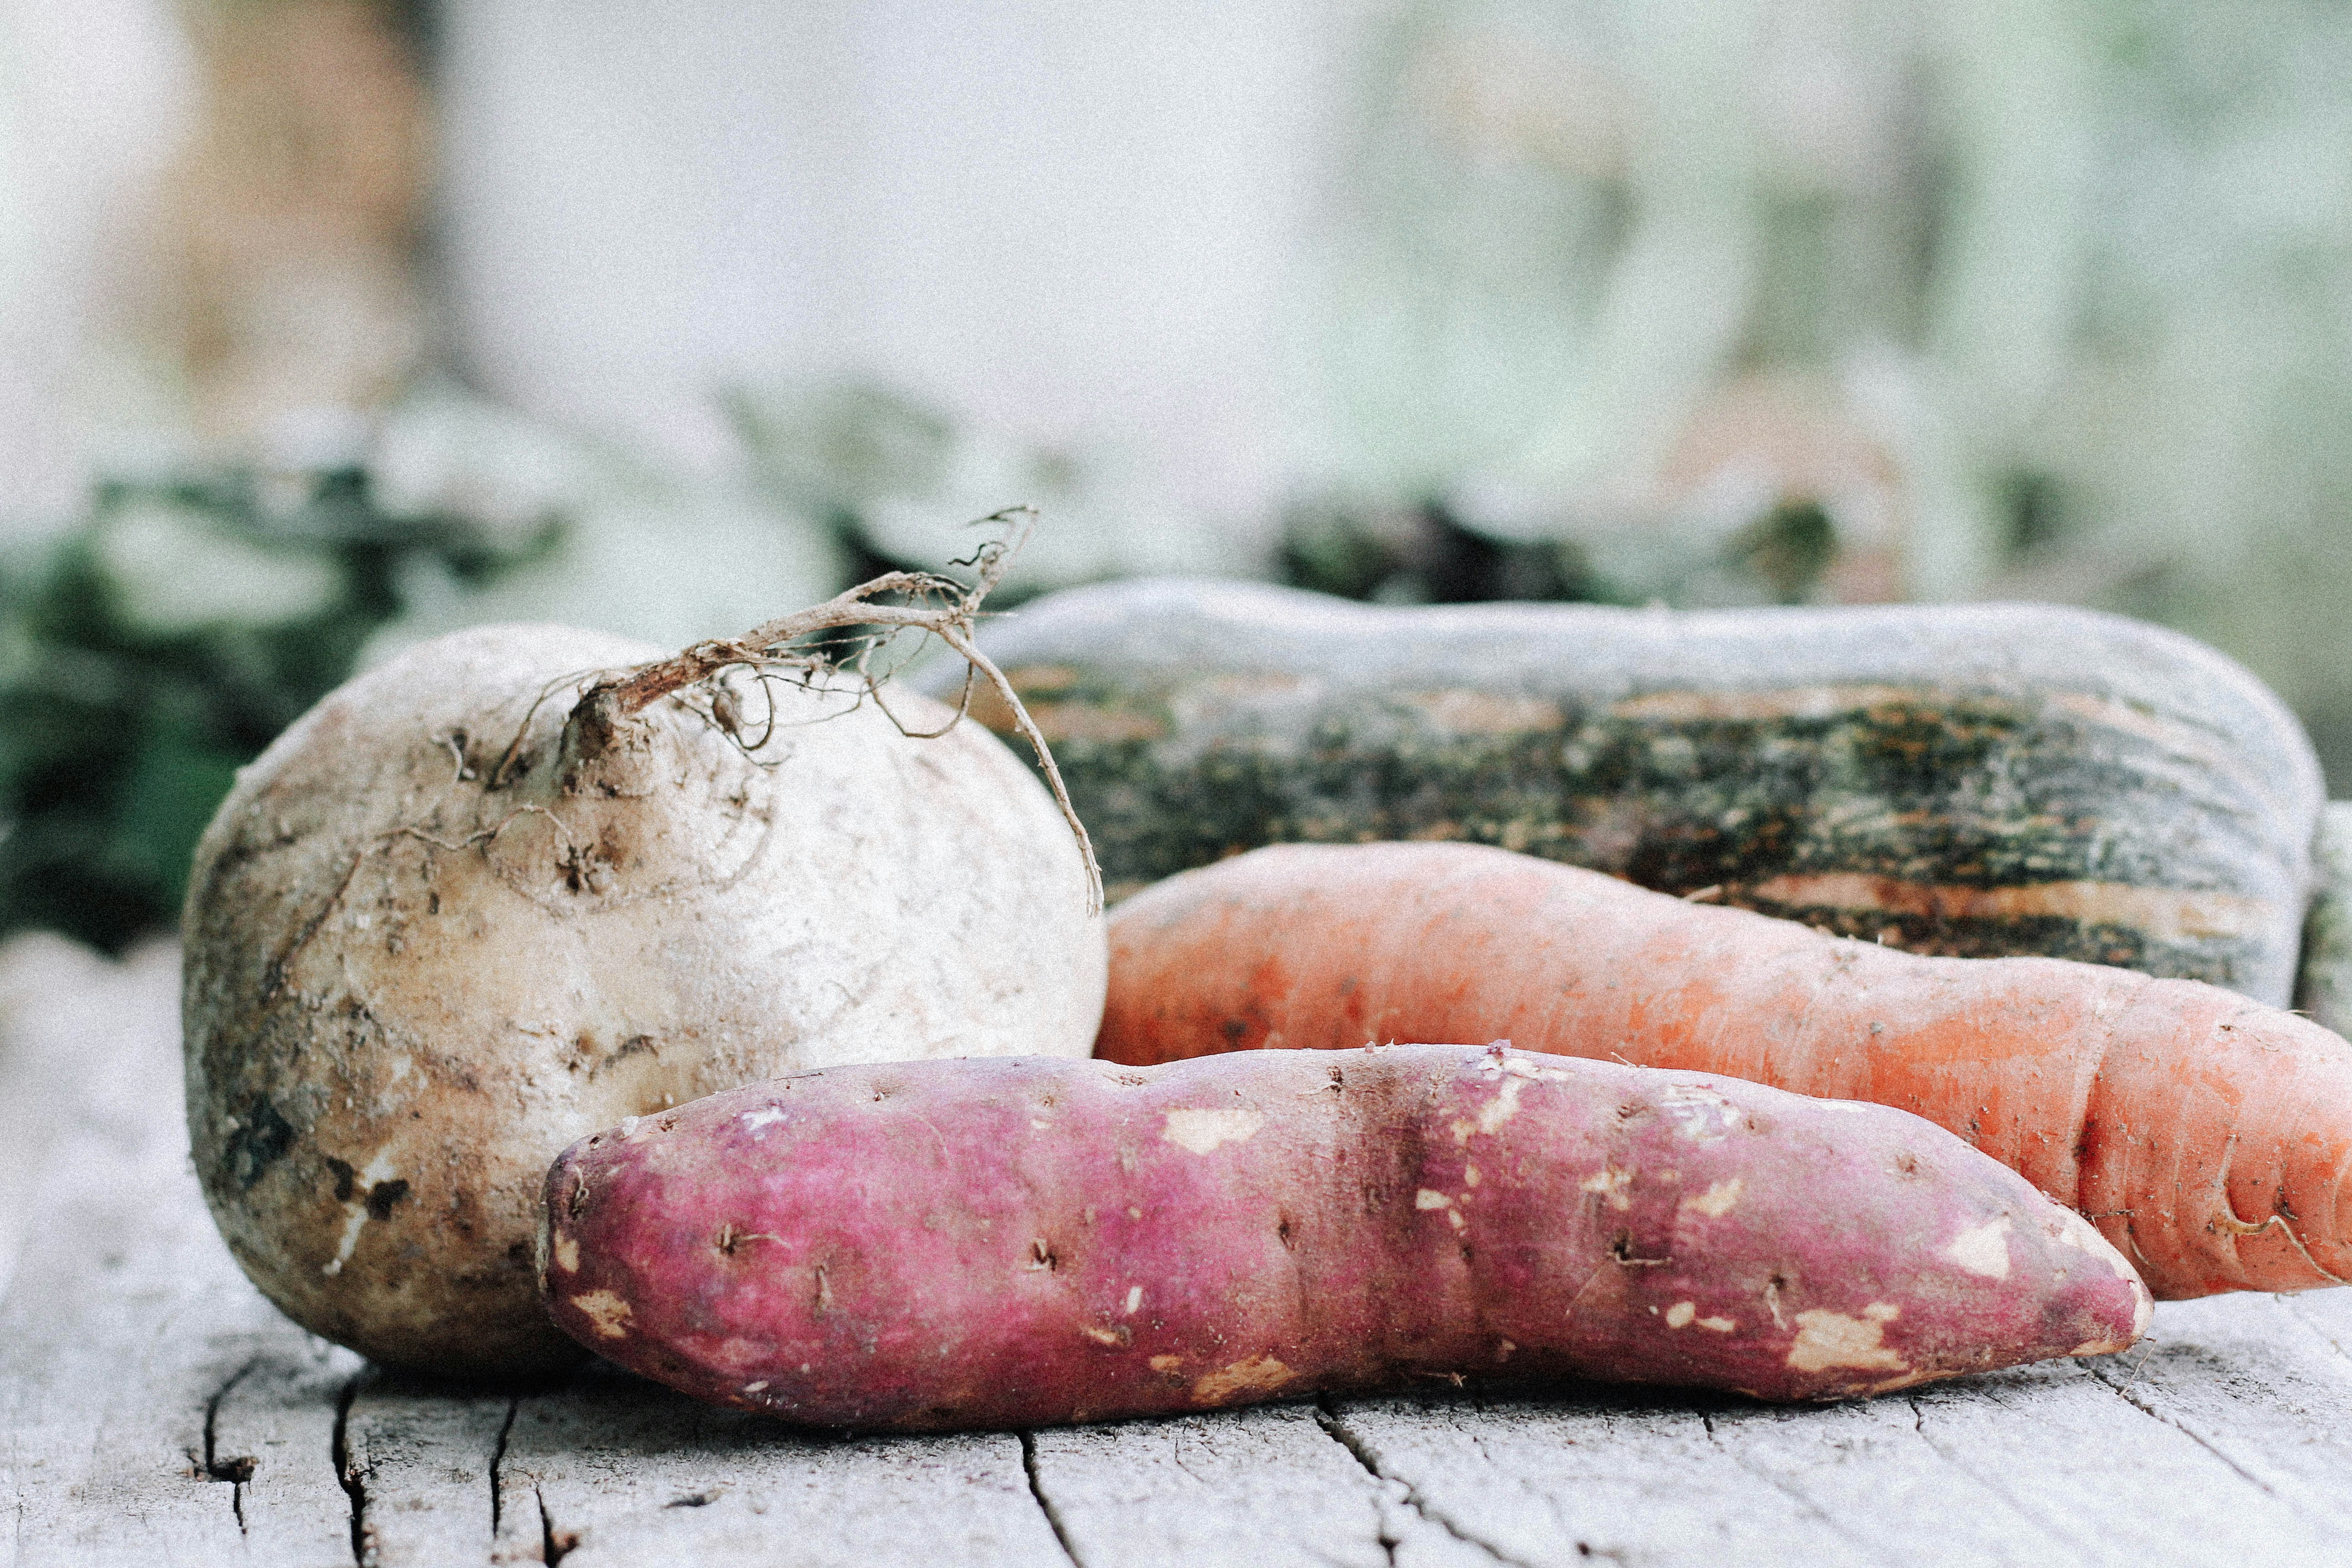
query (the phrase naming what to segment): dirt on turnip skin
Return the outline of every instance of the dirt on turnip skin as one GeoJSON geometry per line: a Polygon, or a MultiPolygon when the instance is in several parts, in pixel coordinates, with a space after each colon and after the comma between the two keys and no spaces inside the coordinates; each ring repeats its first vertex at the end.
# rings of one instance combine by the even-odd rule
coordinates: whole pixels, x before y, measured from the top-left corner
{"type": "Polygon", "coordinates": [[[2128,1265],[2087,1223],[1934,1124],[1887,1107],[1809,1099],[1738,1080],[1463,1046],[1213,1056],[1155,1069],[1040,1059],[842,1068],[745,1087],[594,1135],[567,1150],[547,1175],[543,1281],[555,1321],[604,1356],[699,1397],[817,1426],[913,1429],[1009,1426],[1197,1410],[1314,1391],[1388,1387],[1416,1376],[1527,1373],[1727,1388],[1783,1401],[1856,1396],[2035,1359],[2117,1352],[2145,1330],[2150,1298],[2128,1265]]]}
{"type": "Polygon", "coordinates": [[[196,1167],[221,1234],[256,1284],[304,1327],[386,1363],[461,1374],[522,1373],[577,1359],[535,1300],[530,1253],[546,1162],[583,1132],[746,1081],[835,1063],[954,1055],[1087,1054],[1104,995],[1104,939],[1090,857],[1054,798],[1003,744],[946,707],[873,683],[794,639],[844,626],[924,626],[958,644],[1002,559],[985,552],[978,593],[904,573],[740,638],[675,655],[554,626],[484,627],[419,646],[330,695],[245,771],[199,846],[184,921],[187,1103],[196,1167]]]}

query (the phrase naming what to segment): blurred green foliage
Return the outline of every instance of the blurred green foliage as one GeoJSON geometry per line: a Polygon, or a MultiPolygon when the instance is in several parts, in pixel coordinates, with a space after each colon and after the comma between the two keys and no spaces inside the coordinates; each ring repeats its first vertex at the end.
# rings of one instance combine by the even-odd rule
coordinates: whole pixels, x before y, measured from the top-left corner
{"type": "Polygon", "coordinates": [[[1276,552],[1276,576],[1290,584],[1353,599],[1402,604],[1503,601],[1585,602],[1620,605],[1730,603],[1799,604],[1813,599],[1840,547],[1832,520],[1816,502],[1786,501],[1752,522],[1713,539],[1654,552],[1654,558],[1606,562],[1577,539],[1505,540],[1464,524],[1439,502],[1400,510],[1332,505],[1300,509],[1287,518],[1276,552]]]}
{"type": "Polygon", "coordinates": [[[110,950],[177,918],[194,843],[242,764],[352,669],[371,635],[401,609],[400,568],[411,557],[431,555],[460,580],[479,581],[554,547],[559,531],[551,522],[520,544],[491,545],[481,531],[452,516],[389,516],[373,503],[364,472],[344,468],[285,478],[236,475],[101,486],[87,521],[0,575],[0,931],[46,926],[110,950]]]}

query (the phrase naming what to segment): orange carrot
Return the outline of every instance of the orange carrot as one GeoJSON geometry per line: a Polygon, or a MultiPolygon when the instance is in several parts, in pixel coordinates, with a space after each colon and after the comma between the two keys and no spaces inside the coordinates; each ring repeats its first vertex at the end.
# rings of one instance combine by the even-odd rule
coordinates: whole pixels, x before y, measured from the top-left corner
{"type": "Polygon", "coordinates": [[[1894,1105],[1941,1124],[2093,1220],[2138,1267],[2159,1300],[2238,1289],[2299,1291],[2352,1276],[2352,1044],[2312,1022],[2210,985],[2055,959],[1935,959],[1824,934],[1793,923],[1648,892],[1602,875],[1481,846],[1416,843],[1269,847],[1165,880],[1124,903],[1111,920],[1111,988],[1097,1055],[1135,1066],[1253,1047],[1348,1047],[1371,1041],[1473,1043],[1506,1037],[1521,1048],[1738,1077],[1810,1095],[1894,1105]]]}

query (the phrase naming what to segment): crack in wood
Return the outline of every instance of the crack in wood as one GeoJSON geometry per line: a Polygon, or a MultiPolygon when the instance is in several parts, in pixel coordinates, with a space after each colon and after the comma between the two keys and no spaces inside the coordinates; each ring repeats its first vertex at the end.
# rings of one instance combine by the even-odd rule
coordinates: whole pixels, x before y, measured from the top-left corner
{"type": "Polygon", "coordinates": [[[2274,1298],[2284,1314],[2317,1338],[2338,1356],[2352,1361],[2352,1352],[2329,1331],[2312,1320],[2297,1297],[2279,1297],[2274,1298]]]}
{"type": "Polygon", "coordinates": [[[497,1436],[488,1467],[491,1536],[494,1550],[498,1541],[503,1511],[502,1464],[520,1407],[520,1395],[509,1400],[509,1407],[497,1436]]]}
{"type": "Polygon", "coordinates": [[[1034,1433],[1024,1429],[1018,1435],[1024,1473],[1030,1493],[1043,1514],[1054,1537],[1065,1556],[1076,1568],[1086,1568],[1072,1542],[1059,1511],[1045,1492],[1041,1477],[1034,1433]]]}
{"type": "Polygon", "coordinates": [[[257,1460],[252,1456],[234,1456],[223,1460],[217,1454],[217,1424],[220,1406],[227,1394],[254,1372],[258,1363],[258,1357],[247,1360],[217,1388],[205,1403],[201,1457],[191,1454],[196,1473],[207,1480],[230,1484],[232,1508],[241,1535],[247,1533],[248,1528],[243,1506],[245,1489],[257,1468],[257,1460]]]}
{"type": "MultiPolygon", "coordinates": [[[[1867,1542],[1848,1529],[1801,1488],[1750,1462],[1717,1431],[1714,1412],[1698,1411],[1704,1429],[1712,1445],[1740,1471],[1764,1482],[1796,1504],[1803,1512],[1820,1522],[1832,1533],[1866,1557],[1885,1560],[1867,1542]]],[[[1914,1407],[1916,1431],[1919,1418],[1916,1400],[1914,1407]]]]}
{"type": "Polygon", "coordinates": [[[1906,1395],[1914,1414],[1914,1429],[1921,1440],[1940,1461],[1970,1480],[2051,1541],[2064,1544],[2078,1559],[2088,1560],[2094,1555],[2081,1542],[2052,1522],[2041,1510],[2029,1506],[1979,1470],[1956,1458],[1942,1443],[1927,1432],[1924,1419],[1925,1406],[1919,1394],[1906,1395]]]}
{"type": "MultiPolygon", "coordinates": [[[[1362,1436],[1349,1428],[1328,1395],[1318,1395],[1315,1401],[1316,1425],[1351,1456],[1368,1474],[1391,1489],[1413,1514],[1453,1538],[1510,1568],[1535,1568],[1467,1531],[1430,1503],[1411,1483],[1386,1471],[1362,1436]]],[[[1575,1544],[1580,1557],[1615,1557],[1615,1552],[1597,1548],[1580,1539],[1575,1544]]],[[[1384,1524],[1379,1537],[1393,1565],[1401,1541],[1391,1542],[1384,1524]]]]}
{"type": "MultiPolygon", "coordinates": [[[[1513,1475],[1516,1469],[1507,1459],[1496,1455],[1487,1443],[1488,1429],[1478,1423],[1457,1423],[1454,1430],[1465,1437],[1482,1463],[1497,1475],[1513,1475]]],[[[1529,1487],[1526,1494],[1539,1501],[1559,1532],[1574,1539],[1576,1530],[1558,1495],[1549,1489],[1529,1487]]],[[[1472,1409],[1484,1416],[1493,1411],[1482,1394],[1475,1390],[1468,1394],[1472,1409]]],[[[1595,1554],[1589,1542],[1581,1543],[1580,1556],[1590,1557],[1595,1554]]],[[[1602,1554],[1622,1561],[1623,1553],[1612,1550],[1602,1554]]]]}
{"type": "Polygon", "coordinates": [[[548,1568],[552,1568],[579,1545],[581,1538],[579,1531],[558,1531],[552,1522],[542,1490],[535,1485],[532,1492],[539,1510],[541,1538],[541,1562],[548,1568]]]}
{"type": "Polygon", "coordinates": [[[369,1560],[364,1477],[352,1464],[348,1444],[349,1415],[366,1374],[362,1372],[348,1379],[340,1394],[331,1443],[331,1458],[339,1485],[350,1499],[350,1542],[352,1562],[359,1568],[367,1568],[369,1560]]]}
{"type": "Polygon", "coordinates": [[[2095,1366],[2089,1368],[2091,1375],[2127,1405],[2151,1418],[2179,1431],[2240,1478],[2266,1495],[2275,1497],[2276,1493],[2271,1486],[2246,1469],[2213,1442],[2179,1418],[2158,1409],[2143,1397],[2134,1396],[2129,1381],[2119,1386],[2107,1375],[2105,1368],[2095,1366]]]}

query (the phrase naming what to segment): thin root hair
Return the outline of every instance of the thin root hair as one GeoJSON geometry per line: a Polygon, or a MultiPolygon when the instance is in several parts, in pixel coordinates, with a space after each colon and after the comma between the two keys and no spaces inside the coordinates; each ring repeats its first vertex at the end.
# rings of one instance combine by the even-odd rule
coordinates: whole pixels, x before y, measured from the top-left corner
{"type": "Polygon", "coordinates": [[[2296,1232],[2285,1215],[2275,1212],[2258,1223],[2241,1220],[2225,1203],[2222,1215],[2210,1223],[2214,1227],[2234,1237],[2258,1236],[2276,1226],[2307,1265],[2323,1277],[2340,1285],[2352,1285],[2352,1281],[2319,1264],[2304,1240],[2296,1232]]]}
{"type": "MultiPolygon", "coordinates": [[[[764,623],[737,638],[699,641],[670,658],[625,672],[597,672],[583,703],[602,699],[620,716],[635,715],[656,700],[707,684],[734,669],[750,668],[761,679],[791,679],[812,689],[827,673],[855,674],[863,688],[848,712],[871,695],[903,735],[926,739],[926,732],[910,731],[884,704],[877,688],[893,671],[876,674],[869,662],[876,652],[907,631],[936,637],[967,662],[966,685],[954,719],[927,738],[942,735],[968,716],[973,676],[985,679],[1006,705],[1020,733],[1031,747],[1055,802],[1080,850],[1092,912],[1102,908],[1103,886],[1098,861],[1045,737],[1008,678],[976,646],[971,637],[986,596],[998,586],[1035,525],[1035,510],[1025,505],[1003,509],[972,524],[1001,531],[961,563],[977,567],[977,581],[970,586],[930,572],[894,571],[846,590],[824,603],[764,623]],[[826,631],[854,631],[840,649],[806,646],[805,640],[826,631]],[[879,602],[887,595],[903,602],[879,602]]],[[[520,731],[489,784],[497,788],[523,740],[520,731]]],[[[715,703],[708,717],[750,754],[742,738],[720,714],[715,703]]],[[[524,730],[545,700],[580,676],[551,683],[524,719],[524,730]]],[[[770,716],[761,744],[778,725],[770,690],[770,716]]]]}
{"type": "Polygon", "coordinates": [[[910,730],[889,708],[881,692],[881,681],[869,678],[867,689],[877,708],[886,715],[903,735],[912,739],[935,739],[943,736],[965,720],[969,713],[970,704],[977,672],[968,662],[955,712],[947,721],[936,730],[925,731],[910,730]]]}
{"type": "Polygon", "coordinates": [[[560,816],[544,806],[530,802],[517,805],[492,826],[478,831],[454,842],[441,839],[413,826],[400,826],[384,834],[374,847],[378,847],[394,838],[407,837],[448,852],[457,852],[498,837],[517,816],[526,814],[536,814],[547,817],[563,837],[567,848],[577,850],[579,842],[560,816]]]}
{"type": "MultiPolygon", "coordinates": [[[[782,679],[817,695],[839,695],[843,689],[827,687],[807,678],[793,679],[783,674],[782,667],[761,666],[754,671],[768,706],[756,741],[743,736],[740,719],[732,721],[720,714],[716,699],[707,706],[688,705],[751,763],[766,770],[779,766],[788,759],[786,755],[761,756],[777,731],[804,728],[843,718],[864,705],[867,693],[863,688],[851,694],[845,707],[798,720],[783,720],[779,714],[771,680],[782,679]]],[[[788,668],[802,668],[797,660],[788,668]]],[[[677,698],[684,700],[683,691],[677,698]]]]}

